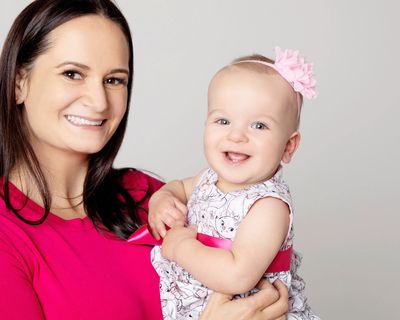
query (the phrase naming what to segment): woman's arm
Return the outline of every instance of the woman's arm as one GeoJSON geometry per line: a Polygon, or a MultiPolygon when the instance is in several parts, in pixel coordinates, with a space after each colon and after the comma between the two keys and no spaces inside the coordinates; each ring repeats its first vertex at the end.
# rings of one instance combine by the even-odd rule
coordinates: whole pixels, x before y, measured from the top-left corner
{"type": "Polygon", "coordinates": [[[231,250],[226,250],[205,246],[195,239],[196,231],[190,228],[177,227],[170,230],[164,239],[161,250],[164,257],[175,261],[202,283],[213,290],[229,294],[237,294],[246,292],[253,289],[278,252],[287,234],[290,222],[289,209],[283,201],[275,198],[265,198],[256,202],[250,210],[246,217],[240,224],[231,250]]]}
{"type": "Polygon", "coordinates": [[[28,275],[23,265],[11,248],[0,240],[0,314],[2,319],[16,320],[23,319],[31,319],[40,320],[44,318],[40,303],[34,290],[28,275]]]}
{"type": "Polygon", "coordinates": [[[285,320],[289,308],[288,301],[288,291],[285,285],[280,280],[276,280],[272,285],[266,280],[262,280],[257,287],[261,290],[257,293],[245,298],[232,300],[232,296],[216,293],[212,294],[199,320],[219,320],[221,319],[228,320],[285,320]]]}

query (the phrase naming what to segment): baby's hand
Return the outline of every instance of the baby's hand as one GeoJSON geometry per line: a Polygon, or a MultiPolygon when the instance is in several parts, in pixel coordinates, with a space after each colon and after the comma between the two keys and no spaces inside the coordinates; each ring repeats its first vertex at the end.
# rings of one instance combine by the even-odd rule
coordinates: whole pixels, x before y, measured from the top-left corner
{"type": "Polygon", "coordinates": [[[180,226],[172,228],[168,230],[161,246],[161,253],[164,258],[171,260],[176,261],[176,258],[179,246],[185,241],[190,240],[196,239],[197,231],[197,227],[194,225],[190,225],[192,226],[186,227],[180,226]]]}
{"type": "Polygon", "coordinates": [[[178,226],[184,226],[186,222],[187,212],[187,208],[180,200],[173,196],[171,192],[163,190],[160,190],[154,193],[149,202],[149,216],[148,220],[153,236],[158,240],[160,240],[160,235],[163,239],[165,236],[167,231],[166,226],[170,228],[178,226]]]}

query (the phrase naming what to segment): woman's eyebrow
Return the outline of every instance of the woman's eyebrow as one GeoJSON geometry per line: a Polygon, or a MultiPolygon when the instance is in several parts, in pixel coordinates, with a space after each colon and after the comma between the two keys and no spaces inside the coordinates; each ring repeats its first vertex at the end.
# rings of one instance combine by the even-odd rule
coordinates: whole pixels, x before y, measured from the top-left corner
{"type": "MultiPolygon", "coordinates": [[[[72,61],[66,61],[56,66],[56,68],[59,68],[68,65],[72,65],[82,69],[89,70],[90,68],[90,67],[84,64],[78,62],[72,61]]],[[[118,68],[110,70],[110,73],[124,73],[128,75],[129,75],[129,70],[128,70],[124,68],[118,68]]]]}
{"type": "Polygon", "coordinates": [[[80,68],[85,69],[90,69],[90,67],[84,64],[78,62],[72,61],[66,61],[56,66],[56,68],[58,68],[68,65],[73,65],[80,68]]]}
{"type": "Polygon", "coordinates": [[[113,69],[109,72],[112,73],[124,73],[128,75],[129,75],[129,70],[122,68],[116,68],[118,69],[113,69]]]}

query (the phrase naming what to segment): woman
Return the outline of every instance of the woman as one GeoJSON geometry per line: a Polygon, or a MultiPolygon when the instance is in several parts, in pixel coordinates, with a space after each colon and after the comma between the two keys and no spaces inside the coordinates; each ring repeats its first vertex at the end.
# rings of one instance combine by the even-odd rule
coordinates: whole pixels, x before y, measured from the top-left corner
{"type": "MultiPolygon", "coordinates": [[[[163,184],[139,171],[131,169],[113,169],[112,164],[121,144],[127,123],[133,72],[133,55],[130,31],[126,19],[110,0],[36,0],[26,7],[16,19],[4,44],[0,62],[0,174],[1,178],[0,221],[0,314],[2,319],[161,319],[159,300],[158,279],[150,263],[150,248],[143,246],[132,246],[125,241],[139,225],[146,221],[146,212],[149,196],[163,184]]],[[[261,292],[249,298],[233,301],[224,295],[214,294],[203,315],[203,319],[282,319],[287,309],[287,292],[282,284],[276,284],[279,292],[267,283],[263,283],[261,292]]]]}

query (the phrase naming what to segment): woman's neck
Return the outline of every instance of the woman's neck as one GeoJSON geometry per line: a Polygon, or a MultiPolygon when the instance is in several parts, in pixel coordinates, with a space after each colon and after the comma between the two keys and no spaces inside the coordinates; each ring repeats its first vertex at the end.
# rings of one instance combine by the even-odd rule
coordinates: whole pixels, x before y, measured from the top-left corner
{"type": "MultiPolygon", "coordinates": [[[[86,216],[83,206],[82,199],[83,189],[88,167],[88,157],[68,155],[57,155],[52,154],[51,158],[49,155],[43,156],[37,155],[41,169],[45,178],[51,197],[51,207],[50,211],[54,214],[64,219],[81,218],[86,216]]],[[[31,175],[24,164],[15,169],[10,176],[10,180],[33,201],[43,206],[43,200],[38,188],[31,175]]]]}

